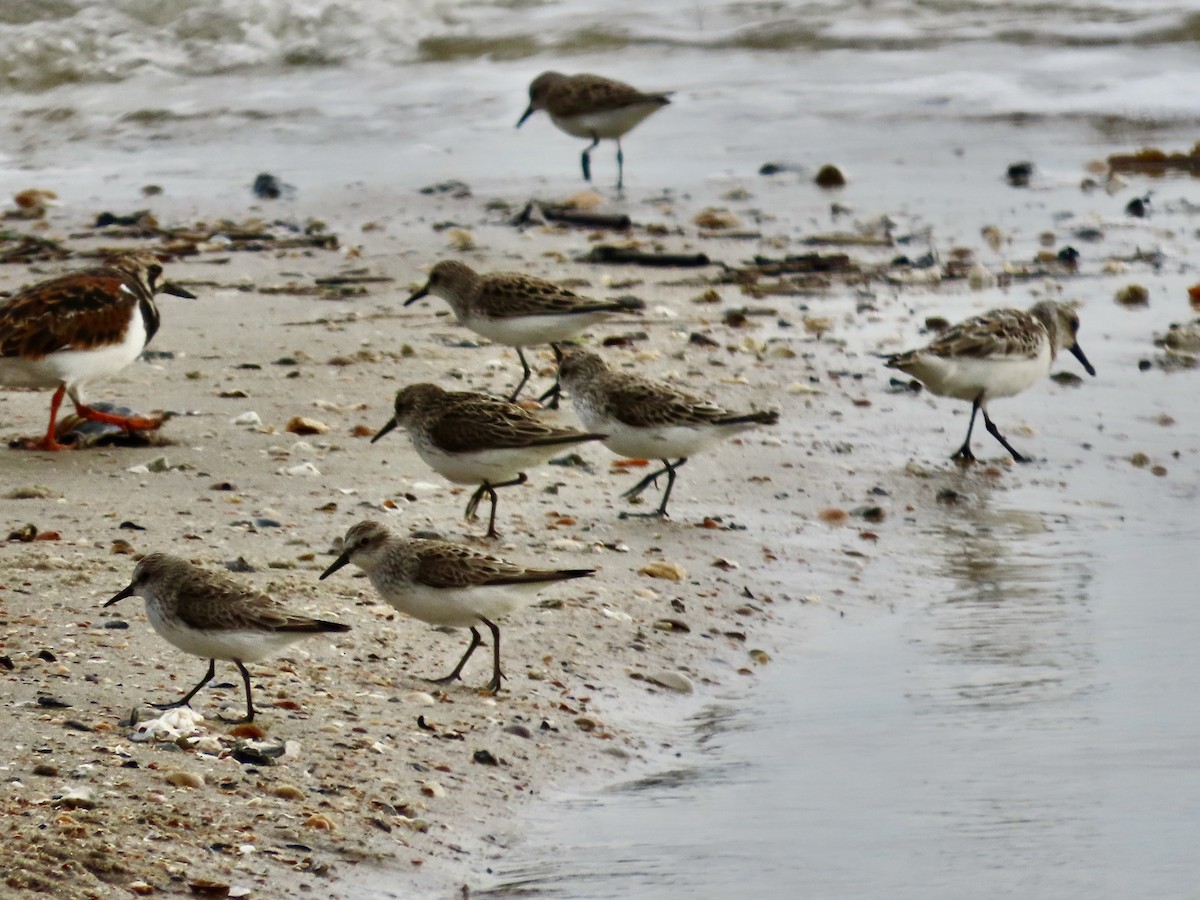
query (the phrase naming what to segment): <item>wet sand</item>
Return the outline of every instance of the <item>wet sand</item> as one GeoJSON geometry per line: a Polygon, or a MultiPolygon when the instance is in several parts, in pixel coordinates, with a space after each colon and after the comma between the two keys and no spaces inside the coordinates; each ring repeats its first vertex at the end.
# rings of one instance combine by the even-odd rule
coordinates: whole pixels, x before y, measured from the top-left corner
{"type": "MultiPolygon", "coordinates": [[[[1191,316],[1180,296],[1190,262],[1156,284],[1148,316],[1110,304],[1114,287],[1151,271],[1136,261],[1120,272],[1102,266],[1152,235],[1178,252],[1170,222],[1098,221],[1114,238],[1082,268],[971,293],[964,282],[928,283],[921,271],[888,279],[888,261],[925,252],[929,244],[814,248],[882,267],[868,278],[790,295],[750,298],[735,285],[710,285],[716,271],[593,266],[574,261],[597,241],[581,230],[512,229],[482,195],[458,200],[396,190],[262,208],[265,219],[325,217],[351,250],[226,253],[219,246],[167,269],[201,299],[161,298],[164,325],[150,349],[165,352],[91,388],[90,397],[176,411],[158,447],[43,454],[4,450],[5,489],[45,485],[47,497],[4,501],[9,531],[29,522],[61,539],[2,545],[1,597],[11,712],[3,827],[7,846],[20,852],[6,874],[11,888],[49,888],[61,897],[124,896],[136,881],[165,892],[207,879],[267,896],[443,895],[476,881],[521,833],[521,807],[549,790],[631,777],[670,752],[677,724],[715,692],[750,690],[771,657],[796,652],[806,628],[834,617],[876,615],[922,591],[922,546],[955,511],[939,499],[949,489],[965,498],[1043,479],[1063,491],[1077,454],[1104,453],[1110,471],[1129,477],[1140,387],[1169,377],[1136,371],[1137,356],[1155,357],[1150,332],[1191,316]],[[518,269],[565,281],[594,296],[637,295],[648,314],[595,329],[587,340],[636,335],[605,354],[711,395],[730,407],[778,406],[782,422],[695,458],[679,473],[670,521],[620,520],[621,492],[645,470],[614,471],[607,450],[585,448],[581,465],[544,467],[501,495],[498,543],[460,519],[468,495],[424,467],[400,432],[370,446],[368,438],[388,417],[395,388],[418,380],[503,393],[520,371],[514,352],[474,344],[437,303],[400,308],[425,265],[453,255],[481,269],[518,269]],[[271,766],[237,763],[218,712],[241,710],[240,680],[230,664],[193,704],[224,749],[216,754],[130,741],[121,723],[134,708],[182,694],[202,675],[203,663],[176,651],[153,634],[135,599],[106,612],[99,605],[128,582],[134,556],[113,553],[116,540],[138,553],[166,549],[214,568],[241,557],[256,571],[241,576],[297,607],[351,624],[348,636],[303,643],[275,662],[252,666],[262,729],[288,751],[271,766]],[[488,667],[474,659],[461,685],[434,691],[420,677],[444,673],[464,640],[398,616],[348,571],[318,583],[336,538],[364,517],[474,543],[513,559],[598,568],[597,577],[545,592],[547,602],[502,622],[507,683],[496,699],[474,693],[488,667]],[[965,405],[888,391],[875,355],[918,343],[925,315],[959,318],[995,305],[1025,306],[1054,280],[1084,303],[1082,342],[1108,388],[1043,385],[993,411],[1013,443],[1042,462],[1017,471],[981,431],[975,447],[985,462],[964,474],[944,460],[966,429],[965,405]],[[350,272],[393,279],[347,300],[257,291],[350,272]],[[294,415],[328,424],[328,433],[301,437],[283,430],[294,415]],[[655,560],[683,566],[681,582],[639,574],[655,560]],[[95,808],[66,808],[60,798],[79,787],[91,790],[95,808]],[[691,694],[657,685],[684,675],[691,694]],[[262,426],[233,424],[252,410],[262,426]]],[[[1077,153],[1078,168],[1035,193],[1011,193],[989,164],[974,207],[936,192],[902,209],[903,184],[891,178],[878,201],[861,167],[845,193],[822,196],[798,177],[729,179],[665,201],[636,194],[611,208],[633,214],[640,244],[736,262],[758,253],[812,252],[800,235],[852,227],[814,212],[832,201],[854,204],[858,222],[889,211],[896,235],[919,234],[933,220],[939,253],[964,244],[994,272],[1038,253],[1038,232],[1054,228],[1045,204],[1091,206],[1077,188],[1086,154],[1077,153]],[[727,206],[754,240],[703,234],[693,218],[706,206],[727,206]],[[1007,239],[993,252],[978,229],[1000,221],[1007,239]],[[978,213],[1016,197],[1022,209],[978,213]]],[[[45,422],[48,394],[0,393],[2,436],[37,435],[45,422]]],[[[155,207],[164,224],[227,214],[191,196],[155,207]]],[[[87,218],[71,208],[52,212],[49,234],[81,232],[87,218]]],[[[72,266],[10,267],[9,286],[72,266]]],[[[550,354],[540,352],[535,391],[548,383],[550,354]]],[[[126,242],[80,238],[72,247],[126,242]]]]}

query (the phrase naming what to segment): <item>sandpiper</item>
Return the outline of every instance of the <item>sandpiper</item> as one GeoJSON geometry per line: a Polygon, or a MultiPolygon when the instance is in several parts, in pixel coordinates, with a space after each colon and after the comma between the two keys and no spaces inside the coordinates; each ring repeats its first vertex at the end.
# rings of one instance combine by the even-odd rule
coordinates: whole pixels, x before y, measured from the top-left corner
{"type": "MultiPolygon", "coordinates": [[[[522,347],[550,343],[558,353],[557,343],[572,339],[589,327],[609,319],[614,314],[644,310],[643,301],[630,297],[600,301],[581,296],[547,280],[519,273],[478,273],[459,261],[443,260],[434,265],[424,286],[408,297],[405,307],[432,293],[446,300],[459,323],[487,339],[516,348],[523,370],[523,376],[509,400],[515,400],[530,377],[531,369],[523,353],[522,347]]],[[[559,384],[555,384],[541,399],[554,398],[556,406],[559,384]]]]}
{"type": "Polygon", "coordinates": [[[637,497],[664,472],[669,479],[660,504],[655,512],[635,515],[667,516],[667,505],[678,469],[693,454],[716,442],[758,425],[772,425],[778,421],[778,410],[735,413],[705,399],[678,389],[669,384],[630,373],[613,372],[597,354],[581,350],[573,350],[564,356],[559,367],[560,378],[571,394],[576,410],[586,427],[607,435],[603,442],[611,451],[625,457],[659,459],[664,467],[649,474],[622,496],[637,497]]]}
{"type": "Polygon", "coordinates": [[[205,677],[180,700],[153,706],[162,710],[186,705],[214,676],[216,659],[233,661],[241,673],[245,685],[247,713],[244,722],[254,721],[255,711],[252,701],[250,677],[244,663],[261,661],[296,641],[316,634],[348,632],[349,625],[294,614],[269,596],[221,574],[211,572],[185,560],[162,553],[151,553],[138,561],[130,584],[104,604],[105,608],[131,596],[143,596],[149,622],[161,636],[184,652],[210,660],[205,677]]]}
{"type": "Polygon", "coordinates": [[[49,426],[44,437],[28,446],[33,449],[60,450],[66,447],[55,439],[56,417],[65,392],[71,399],[79,416],[131,430],[151,430],[162,426],[162,417],[146,418],[115,415],[91,408],[82,400],[81,387],[85,381],[117,372],[135,360],[159,328],[160,316],[154,298],[157,291],[194,299],[194,295],[176,285],[158,282],[164,271],[155,256],[146,250],[111,255],[104,265],[63,275],[25,288],[0,304],[0,383],[10,386],[57,387],[51,401],[49,426]]]}
{"type": "Polygon", "coordinates": [[[553,583],[593,575],[595,569],[565,569],[531,568],[488,555],[469,547],[445,541],[399,537],[375,521],[362,521],[350,527],[342,542],[342,552],[320,577],[324,579],[350,562],[361,568],[386,602],[401,613],[437,626],[469,627],[472,639],[465,653],[448,676],[429,680],[443,685],[457,679],[474,650],[483,642],[476,627],[481,623],[490,629],[493,640],[493,676],[486,688],[493,694],[499,691],[503,676],[500,665],[500,632],[493,619],[531,603],[536,594],[553,583]]]}
{"type": "Polygon", "coordinates": [[[433,384],[419,383],[401,389],[396,393],[393,416],[372,439],[372,444],[399,425],[407,428],[415,449],[424,461],[446,478],[456,483],[478,485],[465,510],[465,517],[472,520],[483,497],[490,497],[491,507],[487,536],[496,538],[495,522],[497,501],[496,488],[522,484],[528,479],[523,469],[544,463],[555,454],[579,444],[603,439],[604,435],[587,433],[547,424],[532,413],[509,401],[476,392],[448,392],[433,384]]]}
{"type": "Polygon", "coordinates": [[[933,394],[972,402],[972,411],[965,441],[951,458],[969,461],[976,460],[969,446],[976,414],[981,412],[987,429],[1019,464],[1030,461],[1009,444],[988,415],[988,400],[1016,395],[1045,377],[1060,350],[1065,348],[1079,361],[1089,375],[1095,376],[1095,370],[1079,346],[1076,337],[1080,324],[1079,316],[1071,304],[1053,301],[1041,301],[1027,310],[997,309],[969,319],[951,328],[925,347],[892,356],[884,363],[889,367],[898,369],[918,380],[933,394]]]}
{"type": "Polygon", "coordinates": [[[590,138],[593,142],[583,151],[581,162],[584,179],[590,181],[590,152],[603,139],[613,139],[617,142],[618,192],[623,186],[623,155],[620,138],[656,111],[669,103],[669,92],[645,93],[627,84],[592,74],[566,75],[548,70],[536,77],[529,87],[530,104],[517,123],[518,128],[537,110],[545,109],[555,126],[562,131],[575,137],[590,138]]]}

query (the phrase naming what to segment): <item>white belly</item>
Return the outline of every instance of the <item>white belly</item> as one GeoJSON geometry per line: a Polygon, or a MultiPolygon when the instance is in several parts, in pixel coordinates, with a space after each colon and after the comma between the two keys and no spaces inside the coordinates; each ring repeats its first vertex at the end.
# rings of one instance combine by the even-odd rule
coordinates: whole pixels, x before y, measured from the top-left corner
{"type": "Polygon", "coordinates": [[[530,604],[540,591],[550,586],[549,582],[499,586],[480,586],[465,588],[434,588],[426,586],[380,579],[373,574],[369,577],[381,596],[397,611],[430,624],[455,627],[463,627],[481,624],[481,615],[493,621],[507,613],[530,604]]]}
{"type": "Polygon", "coordinates": [[[189,627],[176,619],[165,616],[156,601],[147,600],[146,609],[149,620],[156,631],[165,639],[182,651],[201,658],[254,662],[270,657],[306,635],[298,632],[267,632],[254,630],[206,631],[189,627]]]}
{"type": "Polygon", "coordinates": [[[589,138],[596,136],[606,139],[617,139],[625,134],[654,112],[661,108],[663,104],[656,102],[647,102],[615,110],[562,117],[551,114],[552,121],[561,130],[576,137],[589,138]]]}
{"type": "Polygon", "coordinates": [[[66,384],[69,388],[92,379],[116,373],[134,361],[146,346],[146,332],[140,312],[134,318],[120,343],[88,350],[65,350],[57,351],[37,360],[8,357],[0,359],[0,383],[11,386],[38,387],[46,388],[66,384]]]}
{"type": "Polygon", "coordinates": [[[425,462],[442,476],[455,483],[477,485],[486,481],[494,484],[514,479],[524,470],[541,464],[559,452],[564,452],[564,446],[541,446],[526,448],[500,449],[463,453],[448,453],[414,438],[414,447],[425,462]]]}
{"type": "Polygon", "coordinates": [[[581,394],[576,393],[573,401],[578,415],[588,430],[607,435],[603,442],[607,448],[618,455],[629,458],[670,459],[690,456],[712,444],[752,426],[746,424],[725,426],[706,425],[686,426],[633,427],[602,414],[581,394]]]}
{"type": "Polygon", "coordinates": [[[544,315],[497,318],[475,316],[462,320],[462,324],[478,334],[495,342],[511,346],[521,347],[570,340],[589,327],[608,318],[611,313],[603,312],[555,315],[544,315]]]}
{"type": "Polygon", "coordinates": [[[906,371],[921,382],[934,394],[972,402],[982,394],[985,400],[1016,395],[1047,376],[1050,369],[1051,359],[1048,347],[1044,347],[1039,356],[1032,358],[999,357],[983,358],[949,358],[921,355],[913,366],[906,367],[906,371]]]}

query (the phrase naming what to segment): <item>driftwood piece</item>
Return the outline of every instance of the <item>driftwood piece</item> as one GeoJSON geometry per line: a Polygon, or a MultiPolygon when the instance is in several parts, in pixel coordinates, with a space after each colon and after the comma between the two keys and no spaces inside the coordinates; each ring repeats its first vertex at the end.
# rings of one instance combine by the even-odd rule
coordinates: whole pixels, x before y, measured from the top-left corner
{"type": "Polygon", "coordinates": [[[601,228],[615,230],[629,230],[633,223],[627,214],[616,214],[596,213],[556,204],[552,204],[531,200],[513,221],[513,225],[540,224],[554,222],[583,228],[601,228]]]}
{"type": "Polygon", "coordinates": [[[584,262],[606,264],[629,264],[653,267],[705,267],[713,264],[709,257],[704,253],[687,254],[646,252],[629,248],[617,247],[609,245],[597,245],[585,256],[580,259],[584,262]]]}

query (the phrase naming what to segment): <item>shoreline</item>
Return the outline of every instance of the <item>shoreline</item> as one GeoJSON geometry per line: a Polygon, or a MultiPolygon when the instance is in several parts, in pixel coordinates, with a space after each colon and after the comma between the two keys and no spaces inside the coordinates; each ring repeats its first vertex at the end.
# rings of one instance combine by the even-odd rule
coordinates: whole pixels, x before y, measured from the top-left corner
{"type": "MultiPolygon", "coordinates": [[[[716,695],[746,695],[767,660],[789,650],[817,616],[886,614],[890,605],[920,594],[921,547],[952,514],[937,504],[939,490],[986,495],[1068,470],[1099,418],[1066,389],[1044,384],[1004,407],[1004,429],[1056,465],[1049,471],[1015,469],[982,442],[984,464],[964,474],[946,464],[968,411],[953,401],[885,394],[886,374],[871,351],[914,340],[926,314],[1026,303],[1039,281],[971,293],[959,283],[870,282],[866,297],[842,285],[752,299],[735,284],[709,284],[713,271],[590,266],[576,261],[594,243],[584,231],[504,226],[482,196],[461,200],[396,192],[396,197],[348,195],[325,212],[344,249],[230,253],[218,247],[166,266],[168,278],[195,288],[199,301],[162,298],[163,328],[149,348],[159,354],[91,387],[88,397],[180,412],[162,429],[163,446],[44,454],[3,450],[9,487],[47,486],[44,496],[7,501],[9,531],[30,522],[62,540],[3,544],[1,584],[13,712],[4,827],[30,878],[52,878],[60,897],[126,896],[135,881],[169,893],[200,879],[248,888],[254,896],[450,893],[477,880],[489,861],[521,837],[519,805],[580,778],[593,785],[646,771],[665,756],[688,715],[716,695]],[[679,474],[669,523],[619,521],[620,491],[638,478],[601,447],[580,452],[587,468],[546,465],[501,498],[499,542],[483,542],[460,518],[467,494],[422,465],[402,433],[370,446],[367,438],[389,417],[395,388],[416,381],[502,393],[520,371],[513,351],[479,342],[434,302],[405,312],[399,305],[430,264],[453,255],[482,270],[518,269],[568,283],[586,295],[632,293],[647,301],[647,316],[594,329],[588,340],[646,332],[608,353],[735,408],[778,404],[782,421],[696,456],[679,474]],[[160,641],[133,603],[103,615],[98,606],[127,582],[134,561],[115,542],[139,552],[169,550],[214,568],[242,557],[257,571],[237,576],[286,600],[297,610],[352,624],[344,639],[309,642],[252,669],[267,739],[296,742],[274,766],[245,766],[230,755],[132,743],[120,725],[134,705],[190,688],[203,664],[160,641]],[[375,516],[402,530],[433,530],[514,560],[600,568],[593,582],[545,592],[550,603],[505,618],[506,689],[494,700],[472,693],[484,666],[475,658],[458,686],[432,692],[418,678],[440,672],[461,650],[462,634],[442,634],[392,612],[360,578],[316,579],[348,524],[375,516]],[[390,280],[338,299],[314,291],[316,278],[360,272],[390,280]],[[297,414],[321,420],[331,431],[301,437],[283,428],[297,414]],[[657,560],[684,566],[680,583],[637,574],[657,560]],[[92,789],[95,809],[65,809],[59,799],[78,786],[92,789]],[[694,692],[677,694],[651,680],[665,672],[686,676],[694,692]],[[879,522],[855,512],[874,505],[884,511],[879,522]],[[252,410],[261,426],[232,424],[252,410]]],[[[805,252],[798,235],[829,228],[791,225],[797,190],[746,177],[706,185],[684,200],[637,197],[616,206],[666,234],[634,233],[643,244],[731,260],[805,252]],[[727,206],[745,222],[762,205],[767,224],[756,241],[702,235],[693,218],[707,206],[727,206]],[[720,197],[741,186],[745,199],[720,197]]],[[[1095,363],[1129,312],[1101,309],[1108,286],[1143,276],[1114,273],[1066,289],[1089,294],[1081,341],[1095,363]]],[[[45,421],[48,393],[0,392],[0,434],[37,434],[45,421]]],[[[192,704],[220,740],[217,711],[242,704],[236,672],[224,668],[192,704]]],[[[984,216],[956,209],[935,223],[996,268],[978,232],[984,216]]],[[[1047,213],[1003,217],[1015,234],[1006,256],[1032,259],[1047,213]]],[[[85,224],[79,208],[51,211],[49,234],[72,235],[85,224]]],[[[58,263],[5,269],[7,286],[76,267],[58,263]]],[[[304,201],[249,211],[269,221],[279,213],[303,222],[320,203],[304,201]]],[[[163,198],[163,224],[197,219],[192,199],[163,198]]],[[[938,208],[937,197],[895,216],[911,234],[938,208]]],[[[865,263],[884,263],[896,248],[848,250],[865,263]]],[[[980,202],[1014,195],[988,181],[980,202]]],[[[854,181],[846,192],[818,200],[863,199],[854,181]]],[[[71,246],[130,243],[98,237],[71,246]]]]}

